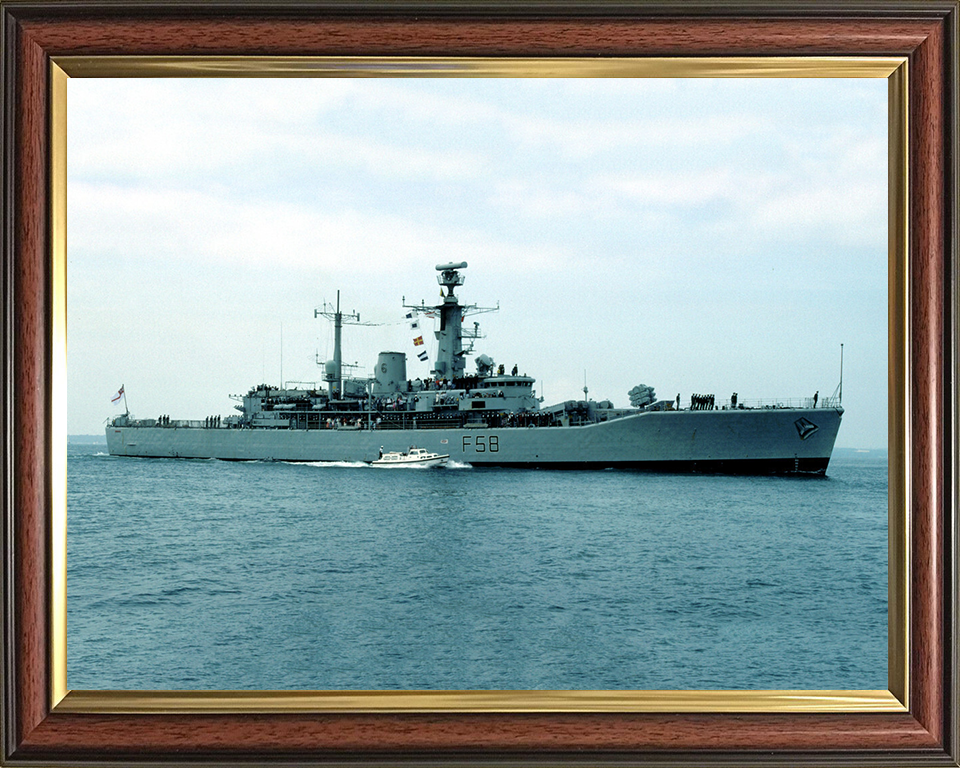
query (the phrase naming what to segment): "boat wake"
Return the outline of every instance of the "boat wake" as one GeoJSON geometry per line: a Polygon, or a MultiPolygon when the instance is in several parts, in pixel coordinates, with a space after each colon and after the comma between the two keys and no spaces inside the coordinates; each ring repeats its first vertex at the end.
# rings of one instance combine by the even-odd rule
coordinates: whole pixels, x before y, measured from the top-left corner
{"type": "Polygon", "coordinates": [[[409,470],[442,469],[443,466],[409,463],[398,463],[396,464],[362,465],[365,466],[371,466],[377,469],[402,470],[400,469],[409,470]]]}
{"type": "Polygon", "coordinates": [[[370,466],[365,462],[359,461],[355,462],[345,461],[318,461],[314,462],[284,462],[301,466],[306,466],[324,468],[357,468],[370,466]]]}
{"type": "Polygon", "coordinates": [[[446,462],[445,467],[447,469],[452,469],[456,470],[463,469],[473,469],[472,465],[465,462],[451,461],[446,462]]]}

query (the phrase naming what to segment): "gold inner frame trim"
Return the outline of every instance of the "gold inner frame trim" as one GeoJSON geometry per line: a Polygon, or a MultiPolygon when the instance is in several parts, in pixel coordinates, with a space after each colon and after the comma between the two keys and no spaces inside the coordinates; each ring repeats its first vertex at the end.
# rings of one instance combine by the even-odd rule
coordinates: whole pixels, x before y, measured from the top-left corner
{"type": "Polygon", "coordinates": [[[758,78],[867,78],[888,77],[906,62],[905,57],[805,57],[585,58],[369,57],[255,57],[233,56],[210,57],[150,56],[61,56],[53,59],[70,77],[391,77],[511,77],[546,78],[553,77],[758,78]]]}
{"type": "Polygon", "coordinates": [[[52,329],[50,371],[51,379],[50,402],[51,477],[50,552],[51,696],[53,705],[67,692],[66,612],[67,593],[67,295],[67,74],[55,65],[51,65],[50,82],[50,152],[49,205],[51,248],[52,329]]]}
{"type": "Polygon", "coordinates": [[[267,57],[78,56],[52,58],[50,78],[50,215],[52,308],[51,411],[51,468],[50,703],[56,713],[278,713],[505,712],[810,713],[903,712],[908,711],[910,537],[908,443],[910,433],[908,364],[908,156],[907,145],[908,65],[906,57],[569,58],[267,57]],[[775,691],[70,691],[67,686],[67,495],[66,426],[67,260],[67,85],[70,77],[517,77],[884,78],[888,80],[888,203],[889,442],[888,691],[779,690],[775,691]]]}
{"type": "Polygon", "coordinates": [[[135,714],[140,713],[244,713],[255,712],[290,713],[395,713],[412,712],[435,713],[452,712],[569,713],[574,712],[685,713],[708,712],[731,713],[792,712],[904,712],[902,704],[887,691],[593,691],[534,690],[530,691],[238,691],[227,692],[177,691],[71,691],[55,709],[59,713],[135,714]]]}
{"type": "Polygon", "coordinates": [[[908,133],[909,73],[906,63],[888,76],[888,462],[888,688],[905,706],[909,707],[910,613],[909,609],[911,572],[909,555],[911,537],[908,505],[910,482],[908,440],[911,433],[909,379],[906,372],[910,370],[909,285],[909,228],[907,191],[909,178],[908,151],[908,133]]]}

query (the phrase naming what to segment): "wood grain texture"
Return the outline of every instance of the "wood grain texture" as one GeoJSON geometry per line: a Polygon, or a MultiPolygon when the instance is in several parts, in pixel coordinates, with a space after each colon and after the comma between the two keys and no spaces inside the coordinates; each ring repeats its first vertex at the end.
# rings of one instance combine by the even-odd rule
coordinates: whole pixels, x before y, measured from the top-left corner
{"type": "Polygon", "coordinates": [[[911,180],[911,233],[912,401],[913,444],[912,449],[912,487],[913,529],[912,552],[913,582],[911,700],[913,715],[939,740],[943,738],[943,654],[944,540],[944,471],[943,434],[945,413],[943,276],[945,268],[943,191],[945,166],[943,111],[938,94],[943,94],[945,65],[942,30],[936,29],[911,58],[911,180]]]}
{"type": "Polygon", "coordinates": [[[286,715],[125,717],[121,716],[53,716],[31,734],[22,754],[44,757],[58,749],[82,750],[97,742],[99,752],[120,755],[161,753],[174,748],[222,756],[274,750],[288,756],[320,753],[357,752],[372,746],[386,752],[436,752],[474,750],[488,754],[516,751],[621,751],[718,749],[728,751],[769,750],[860,750],[935,749],[938,743],[908,715],[821,715],[802,717],[783,715],[726,716],[714,715],[350,715],[302,716],[286,715]]]}
{"type": "Polygon", "coordinates": [[[327,18],[307,19],[159,19],[117,19],[41,20],[24,22],[25,33],[51,54],[106,55],[120,51],[128,54],[313,55],[414,55],[591,56],[749,55],[761,51],[786,55],[808,55],[838,53],[874,55],[912,51],[929,36],[936,23],[926,19],[866,22],[851,36],[849,24],[837,19],[817,19],[791,23],[766,19],[651,19],[639,24],[629,19],[548,19],[523,21],[421,18],[416,20],[327,18]]]}
{"type": "Polygon", "coordinates": [[[925,13],[894,13],[892,2],[858,20],[828,16],[771,18],[652,17],[639,12],[597,16],[562,14],[512,18],[474,14],[360,15],[303,8],[287,15],[244,7],[242,14],[172,6],[148,14],[130,5],[95,11],[80,4],[63,4],[54,14],[47,5],[7,7],[18,43],[13,58],[17,107],[13,141],[16,149],[15,222],[14,265],[17,320],[9,331],[15,348],[15,616],[8,617],[15,634],[15,759],[40,763],[89,759],[140,762],[146,760],[325,760],[331,762],[578,762],[723,763],[735,759],[756,764],[844,763],[957,765],[955,744],[944,745],[950,709],[946,702],[950,635],[944,584],[949,544],[944,538],[949,496],[944,482],[954,457],[945,318],[957,301],[945,279],[953,221],[943,207],[953,197],[946,148],[954,128],[945,121],[950,56],[957,52],[945,26],[956,23],[955,6],[930,5],[925,13]],[[48,317],[46,223],[46,66],[49,55],[135,54],[625,56],[629,55],[910,55],[912,420],[911,463],[913,482],[911,713],[904,715],[363,715],[107,716],[50,714],[47,702],[46,525],[49,496],[46,482],[48,317]]]}
{"type": "Polygon", "coordinates": [[[20,741],[46,717],[47,644],[46,509],[50,500],[47,492],[46,383],[47,337],[46,251],[46,63],[43,49],[20,38],[16,51],[17,67],[23,79],[17,106],[16,125],[19,138],[15,167],[17,184],[15,236],[16,259],[14,265],[15,318],[13,331],[15,419],[14,428],[14,504],[16,519],[15,561],[17,710],[17,731],[20,741]]]}

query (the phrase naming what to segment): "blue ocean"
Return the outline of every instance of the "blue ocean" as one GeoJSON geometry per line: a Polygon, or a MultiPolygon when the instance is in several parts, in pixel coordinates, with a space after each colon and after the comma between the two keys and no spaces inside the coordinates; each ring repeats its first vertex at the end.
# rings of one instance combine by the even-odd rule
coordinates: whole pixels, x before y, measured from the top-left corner
{"type": "Polygon", "coordinates": [[[837,451],[825,478],[696,476],[617,471],[557,471],[473,468],[468,465],[380,470],[362,465],[115,458],[100,444],[72,442],[68,445],[68,686],[79,689],[886,689],[887,685],[887,456],[837,451]]]}

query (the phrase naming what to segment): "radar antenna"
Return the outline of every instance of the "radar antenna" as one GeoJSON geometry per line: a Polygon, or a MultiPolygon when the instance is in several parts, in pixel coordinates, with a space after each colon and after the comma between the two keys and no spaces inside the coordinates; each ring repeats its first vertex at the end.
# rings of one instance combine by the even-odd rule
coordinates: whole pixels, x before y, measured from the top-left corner
{"type": "Polygon", "coordinates": [[[463,284],[465,277],[458,272],[458,270],[467,268],[467,262],[461,262],[457,263],[450,263],[443,265],[437,265],[436,270],[442,273],[438,277],[438,282],[442,287],[446,287],[449,290],[445,299],[454,296],[454,288],[463,284]]]}

